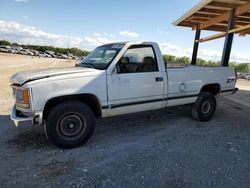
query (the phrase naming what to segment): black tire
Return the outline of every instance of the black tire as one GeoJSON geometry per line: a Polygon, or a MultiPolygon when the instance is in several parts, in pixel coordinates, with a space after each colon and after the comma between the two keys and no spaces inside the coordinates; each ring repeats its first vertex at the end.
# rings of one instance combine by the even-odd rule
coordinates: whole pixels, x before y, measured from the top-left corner
{"type": "Polygon", "coordinates": [[[192,109],[192,117],[197,120],[202,121],[204,122],[209,121],[213,118],[216,110],[216,100],[215,96],[211,93],[205,92],[201,92],[199,96],[195,103],[193,104],[192,109]]]}
{"type": "Polygon", "coordinates": [[[62,103],[61,103],[54,107],[49,113],[46,121],[45,128],[45,132],[49,140],[55,145],[61,148],[73,148],[78,147],[82,145],[87,142],[94,132],[95,126],[95,117],[93,113],[87,105],[81,102],[77,101],[67,101],[62,103]]]}

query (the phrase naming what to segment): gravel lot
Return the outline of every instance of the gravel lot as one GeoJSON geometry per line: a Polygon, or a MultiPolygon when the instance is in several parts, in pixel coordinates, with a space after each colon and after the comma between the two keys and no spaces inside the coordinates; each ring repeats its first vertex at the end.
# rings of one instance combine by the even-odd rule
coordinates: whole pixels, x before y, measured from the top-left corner
{"type": "MultiPolygon", "coordinates": [[[[216,116],[212,121],[204,123],[192,120],[190,116],[190,107],[181,107],[104,119],[98,120],[95,134],[85,146],[69,150],[62,150],[55,147],[47,141],[42,127],[23,127],[19,129],[15,128],[9,117],[10,109],[13,102],[8,86],[8,77],[16,70],[29,68],[30,64],[23,60],[20,68],[16,68],[14,60],[11,60],[13,68],[7,68],[11,64],[3,63],[3,55],[0,54],[0,78],[1,82],[0,99],[1,103],[0,116],[0,187],[109,187],[218,187],[250,187],[250,108],[227,99],[219,99],[216,116]]],[[[52,66],[69,66],[70,63],[49,59],[53,62],[52,66]]],[[[52,65],[44,63],[39,68],[52,65]]],[[[249,90],[244,94],[250,96],[249,90]]],[[[40,60],[36,61],[45,61],[46,59],[40,60]]]]}

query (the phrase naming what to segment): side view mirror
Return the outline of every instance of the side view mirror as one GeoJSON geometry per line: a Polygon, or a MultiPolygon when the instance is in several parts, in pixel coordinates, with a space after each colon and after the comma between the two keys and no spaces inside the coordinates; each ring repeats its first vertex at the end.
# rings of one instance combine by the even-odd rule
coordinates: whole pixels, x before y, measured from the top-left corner
{"type": "Polygon", "coordinates": [[[112,74],[117,74],[117,67],[115,67],[112,72],[112,74]]]}

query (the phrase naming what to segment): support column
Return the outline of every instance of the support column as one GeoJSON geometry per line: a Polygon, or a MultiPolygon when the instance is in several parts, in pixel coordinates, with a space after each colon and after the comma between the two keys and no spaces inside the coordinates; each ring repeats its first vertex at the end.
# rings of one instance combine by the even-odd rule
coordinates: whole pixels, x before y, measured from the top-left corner
{"type": "Polygon", "coordinates": [[[191,63],[191,65],[195,65],[196,64],[198,51],[199,46],[199,42],[201,30],[197,28],[196,31],[194,42],[193,51],[191,63]]]}
{"type": "MultiPolygon", "coordinates": [[[[225,40],[223,51],[221,63],[222,66],[228,66],[230,58],[231,51],[234,35],[234,33],[227,33],[225,40]]],[[[235,10],[236,9],[232,9],[230,15],[228,25],[227,32],[232,29],[234,29],[236,21],[235,10]]]]}

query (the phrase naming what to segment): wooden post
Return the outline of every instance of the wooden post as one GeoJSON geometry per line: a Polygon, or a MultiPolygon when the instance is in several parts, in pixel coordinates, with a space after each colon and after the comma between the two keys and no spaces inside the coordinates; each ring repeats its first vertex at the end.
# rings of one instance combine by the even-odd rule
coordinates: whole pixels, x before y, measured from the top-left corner
{"type": "Polygon", "coordinates": [[[200,36],[201,30],[197,28],[196,31],[196,33],[194,41],[193,53],[192,56],[191,65],[195,65],[196,64],[198,51],[199,45],[200,36]]]}

